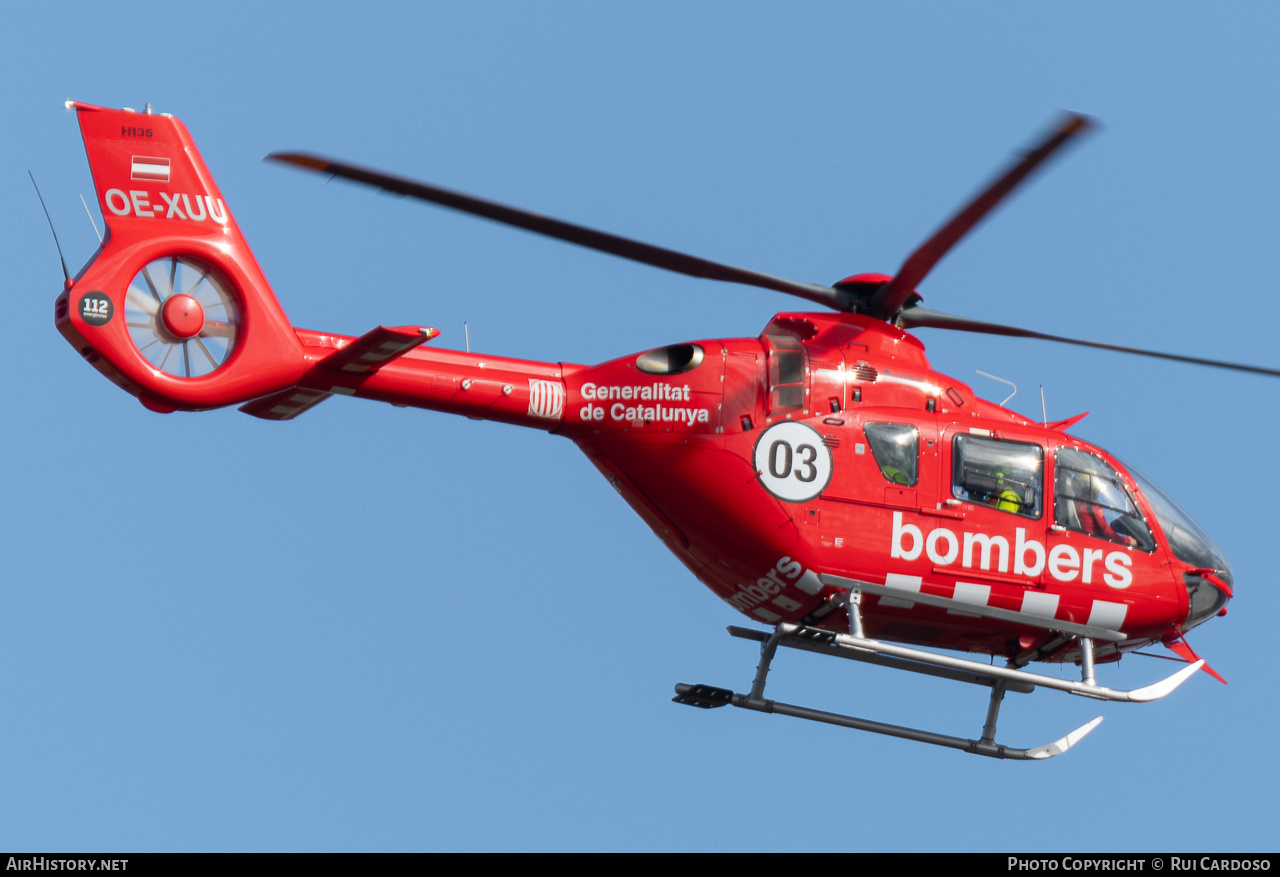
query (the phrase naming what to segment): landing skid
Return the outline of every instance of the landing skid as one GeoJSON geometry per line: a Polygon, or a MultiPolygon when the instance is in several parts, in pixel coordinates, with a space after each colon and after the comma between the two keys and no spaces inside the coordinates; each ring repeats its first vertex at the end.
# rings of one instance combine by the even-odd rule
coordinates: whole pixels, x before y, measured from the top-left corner
{"type": "MultiPolygon", "coordinates": [[[[1166,696],[1202,667],[1203,661],[1188,665],[1163,681],[1140,689],[1124,691],[1098,686],[1093,677],[1092,644],[1088,638],[1079,638],[1082,651],[1082,680],[1077,682],[886,643],[859,635],[835,633],[786,623],[778,625],[772,633],[732,626],[728,630],[731,635],[761,642],[761,659],[748,695],[706,685],[676,684],[674,702],[707,709],[728,705],[768,713],[786,715],[960,750],[993,758],[1040,760],[1056,756],[1070,749],[1103,721],[1101,716],[1051,743],[1026,749],[1009,747],[994,741],[1001,702],[1007,690],[1026,694],[1040,686],[1103,700],[1145,703],[1166,696]],[[766,699],[763,695],[767,675],[779,645],[989,687],[991,692],[982,736],[978,740],[950,736],[766,699]]],[[[851,627],[861,633],[859,613],[854,609],[851,627]]]]}

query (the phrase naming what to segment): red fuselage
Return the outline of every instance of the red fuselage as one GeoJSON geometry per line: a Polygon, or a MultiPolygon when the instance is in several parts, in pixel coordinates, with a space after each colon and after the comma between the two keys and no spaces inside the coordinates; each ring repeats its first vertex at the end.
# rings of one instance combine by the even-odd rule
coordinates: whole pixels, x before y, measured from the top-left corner
{"type": "MultiPolygon", "coordinates": [[[[1064,433],[1064,424],[1038,424],[975,396],[968,386],[931,369],[919,340],[884,321],[847,312],[778,314],[758,339],[698,340],[586,367],[417,347],[436,332],[415,327],[380,328],[360,338],[295,329],[287,320],[185,129],[177,119],[75,104],[109,237],[58,298],[54,314],[59,331],[93,366],[155,411],[196,410],[242,403],[254,415],[285,420],[337,393],[544,429],[572,439],[678,558],[713,592],[754,621],[844,628],[847,615],[832,602],[843,590],[822,575],[891,586],[903,596],[869,596],[862,610],[870,637],[1027,659],[1072,659],[1071,644],[1052,632],[1053,620],[1124,632],[1124,649],[1171,637],[1221,610],[1231,593],[1230,569],[1210,539],[1166,497],[1101,451],[1064,433]],[[910,600],[912,592],[998,610],[995,617],[910,600]],[[1181,522],[1173,542],[1165,521],[1181,522]]],[[[1098,658],[1118,655],[1118,645],[1099,645],[1098,658]]]]}

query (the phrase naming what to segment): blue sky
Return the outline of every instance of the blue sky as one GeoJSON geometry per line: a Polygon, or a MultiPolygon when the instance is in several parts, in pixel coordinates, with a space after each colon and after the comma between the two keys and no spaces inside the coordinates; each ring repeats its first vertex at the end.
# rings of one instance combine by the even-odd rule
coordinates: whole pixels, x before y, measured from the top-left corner
{"type": "MultiPolygon", "coordinates": [[[[1068,335],[1275,366],[1280,117],[1277,11],[1269,4],[677,4],[72,4],[11,11],[0,39],[7,135],[0,139],[0,262],[8,279],[0,536],[0,847],[45,850],[1275,850],[1277,687],[1270,639],[1280,610],[1275,577],[1278,381],[1019,341],[921,331],[934,365],[998,401],[1005,393],[976,369],[1017,382],[1013,408],[1038,416],[1043,385],[1050,419],[1092,412],[1074,431],[1144,470],[1200,520],[1234,562],[1239,596],[1190,640],[1231,683],[1200,677],[1160,704],[1104,705],[1047,692],[1006,699],[1001,737],[1018,747],[1043,743],[1101,713],[1104,724],[1069,755],[1043,764],[1008,763],[746,711],[697,712],[668,702],[675,681],[747,686],[756,653],[723,629],[741,620],[676,563],[568,441],[528,430],[337,398],[285,425],[235,413],[153,415],[87,367],[52,328],[58,259],[25,172],[36,174],[74,271],[97,243],[78,197],[92,189],[69,99],[174,112],[187,124],[294,324],[356,335],[380,323],[436,325],[456,348],[467,320],[474,350],[587,364],[677,340],[754,335],[792,300],[764,291],[695,281],[259,161],[270,150],[306,149],[391,170],[732,264],[819,283],[895,267],[971,192],[1064,108],[1095,114],[1103,128],[1026,187],[940,265],[920,289],[933,308],[1068,335]]],[[[983,692],[787,653],[770,676],[774,697],[964,736],[981,731],[983,692]]],[[[1128,658],[1101,681],[1131,687],[1165,675],[1165,662],[1128,658]]]]}

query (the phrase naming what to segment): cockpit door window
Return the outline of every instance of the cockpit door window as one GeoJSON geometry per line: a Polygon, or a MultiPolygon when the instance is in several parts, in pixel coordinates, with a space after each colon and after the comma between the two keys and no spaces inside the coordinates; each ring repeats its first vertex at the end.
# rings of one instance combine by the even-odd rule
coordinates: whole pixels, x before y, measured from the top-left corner
{"type": "Polygon", "coordinates": [[[955,436],[953,447],[953,496],[965,501],[986,506],[1032,519],[1040,519],[1042,512],[1044,450],[1039,445],[1000,440],[968,434],[955,436]]]}
{"type": "Polygon", "coordinates": [[[1055,523],[1070,530],[1149,552],[1154,550],[1155,543],[1150,530],[1116,470],[1100,458],[1090,453],[1068,448],[1060,448],[1055,456],[1055,523]]]}

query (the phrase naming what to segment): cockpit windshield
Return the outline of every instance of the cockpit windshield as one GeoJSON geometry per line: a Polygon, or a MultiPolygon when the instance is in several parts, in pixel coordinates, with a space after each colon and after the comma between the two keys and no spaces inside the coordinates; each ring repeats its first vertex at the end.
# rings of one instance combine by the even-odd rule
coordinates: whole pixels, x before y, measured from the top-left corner
{"type": "MultiPolygon", "coordinates": [[[[1203,528],[1167,494],[1148,478],[1126,463],[1126,468],[1142,490],[1167,538],[1171,551],[1177,559],[1200,568],[1209,570],[1229,588],[1234,587],[1234,577],[1229,563],[1221,550],[1203,528]]],[[[1229,596],[1212,583],[1198,576],[1190,575],[1187,582],[1190,599],[1190,608],[1185,628],[1189,628],[1215,614],[1225,605],[1229,596]]]]}
{"type": "Polygon", "coordinates": [[[1230,582],[1231,574],[1230,566],[1223,553],[1204,529],[1167,494],[1148,478],[1126,463],[1126,468],[1146,496],[1175,556],[1180,560],[1198,567],[1216,570],[1230,582]]]}

